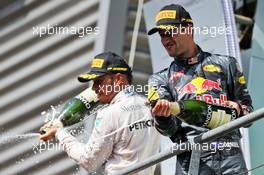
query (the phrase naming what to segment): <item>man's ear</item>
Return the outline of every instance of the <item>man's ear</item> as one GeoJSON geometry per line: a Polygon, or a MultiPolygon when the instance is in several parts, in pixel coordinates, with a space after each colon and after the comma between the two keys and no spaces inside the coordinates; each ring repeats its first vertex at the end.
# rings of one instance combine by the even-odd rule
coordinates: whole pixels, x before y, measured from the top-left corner
{"type": "Polygon", "coordinates": [[[115,82],[117,85],[121,85],[122,81],[122,74],[118,73],[116,74],[115,75],[115,82]]]}
{"type": "Polygon", "coordinates": [[[123,86],[127,80],[126,75],[119,73],[117,73],[116,76],[117,84],[123,86]]]}

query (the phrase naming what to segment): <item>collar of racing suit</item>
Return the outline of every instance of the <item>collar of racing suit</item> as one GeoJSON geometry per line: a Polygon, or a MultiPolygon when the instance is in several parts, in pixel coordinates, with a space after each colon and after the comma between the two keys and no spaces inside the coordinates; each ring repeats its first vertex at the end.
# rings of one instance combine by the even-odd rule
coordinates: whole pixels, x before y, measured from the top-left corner
{"type": "Polygon", "coordinates": [[[204,58],[201,53],[203,52],[201,48],[197,45],[196,45],[198,49],[198,52],[196,56],[189,58],[179,58],[175,57],[174,60],[174,62],[178,65],[183,66],[181,67],[191,66],[195,64],[196,64],[200,63],[203,59],[204,58]]]}
{"type": "Polygon", "coordinates": [[[134,90],[133,90],[132,86],[128,85],[129,86],[126,86],[123,90],[116,94],[116,96],[111,100],[110,104],[113,104],[119,101],[123,98],[127,96],[133,95],[134,94],[134,90]]]}

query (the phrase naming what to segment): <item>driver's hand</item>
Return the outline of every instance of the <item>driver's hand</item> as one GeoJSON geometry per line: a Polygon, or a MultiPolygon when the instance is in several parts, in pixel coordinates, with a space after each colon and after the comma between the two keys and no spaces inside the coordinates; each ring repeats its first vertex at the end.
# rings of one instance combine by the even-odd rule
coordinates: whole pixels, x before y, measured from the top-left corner
{"type": "Polygon", "coordinates": [[[226,106],[236,109],[236,110],[238,114],[239,117],[241,111],[238,103],[237,103],[233,101],[226,101],[226,106]]]}
{"type": "Polygon", "coordinates": [[[160,116],[165,117],[169,117],[171,114],[171,104],[168,100],[162,99],[160,100],[158,100],[156,104],[152,109],[152,113],[156,116],[158,117],[160,116]]]}
{"type": "Polygon", "coordinates": [[[44,141],[50,140],[55,138],[55,135],[58,129],[63,127],[63,125],[60,121],[56,120],[55,120],[51,123],[49,122],[43,125],[40,129],[41,135],[40,134],[40,139],[44,141]]]}

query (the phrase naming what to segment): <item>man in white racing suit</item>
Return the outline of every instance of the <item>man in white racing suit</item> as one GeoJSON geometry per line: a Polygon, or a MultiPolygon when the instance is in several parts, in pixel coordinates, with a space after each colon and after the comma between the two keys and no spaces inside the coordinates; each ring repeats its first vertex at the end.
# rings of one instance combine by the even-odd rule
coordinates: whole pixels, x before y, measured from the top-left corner
{"type": "MultiPolygon", "coordinates": [[[[92,62],[90,71],[78,77],[79,81],[84,82],[93,80],[93,89],[96,93],[100,102],[110,104],[106,107],[98,111],[93,131],[88,143],[84,144],[80,142],[74,137],[63,129],[60,121],[55,121],[52,126],[46,125],[43,127],[50,127],[48,132],[40,137],[43,140],[51,139],[55,135],[69,156],[83,166],[89,172],[96,171],[99,167],[103,166],[103,174],[113,174],[145,159],[159,152],[159,135],[155,128],[150,108],[144,104],[146,99],[134,92],[132,86],[129,85],[132,77],[130,68],[122,58],[114,53],[110,52],[106,52],[95,56],[92,62]]],[[[142,175],[154,175],[155,165],[138,173],[142,175]]]]}

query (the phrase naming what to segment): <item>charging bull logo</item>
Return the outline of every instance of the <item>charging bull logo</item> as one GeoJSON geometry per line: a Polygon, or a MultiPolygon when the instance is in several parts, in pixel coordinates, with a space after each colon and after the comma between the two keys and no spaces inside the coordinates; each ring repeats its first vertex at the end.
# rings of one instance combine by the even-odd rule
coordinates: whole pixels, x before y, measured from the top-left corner
{"type": "Polygon", "coordinates": [[[222,91],[222,88],[220,86],[220,78],[217,82],[207,79],[205,79],[201,77],[197,77],[187,84],[181,89],[180,88],[179,94],[179,98],[181,98],[186,94],[194,94],[199,95],[205,93],[207,90],[212,91],[214,89],[219,90],[217,91],[222,91]]]}

